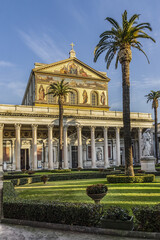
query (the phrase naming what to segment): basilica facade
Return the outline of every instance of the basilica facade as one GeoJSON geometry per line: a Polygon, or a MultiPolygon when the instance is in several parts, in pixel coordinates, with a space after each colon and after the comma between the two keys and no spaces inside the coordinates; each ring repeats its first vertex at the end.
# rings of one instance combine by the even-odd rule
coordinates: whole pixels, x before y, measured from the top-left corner
{"type": "MultiPolygon", "coordinates": [[[[31,72],[21,105],[0,105],[0,167],[7,171],[18,171],[24,169],[40,170],[43,169],[53,169],[58,168],[59,128],[59,122],[58,99],[51,94],[47,95],[50,84],[63,80],[69,83],[73,90],[67,95],[64,105],[64,117],[63,122],[64,126],[63,133],[63,168],[106,168],[112,166],[124,165],[124,161],[123,120],[123,112],[110,111],[108,100],[108,84],[110,80],[106,73],[97,71],[76,58],[75,52],[72,47],[68,59],[50,64],[35,63],[35,66],[31,72]]],[[[142,154],[141,139],[143,131],[152,127],[153,120],[150,113],[131,113],[131,123],[132,139],[133,159],[134,163],[138,164],[142,154]]]]}

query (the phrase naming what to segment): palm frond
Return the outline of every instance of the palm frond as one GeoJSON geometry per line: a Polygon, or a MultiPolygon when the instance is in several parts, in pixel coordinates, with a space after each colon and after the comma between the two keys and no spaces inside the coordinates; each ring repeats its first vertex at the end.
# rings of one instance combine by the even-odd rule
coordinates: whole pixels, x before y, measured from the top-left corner
{"type": "Polygon", "coordinates": [[[121,28],[120,27],[117,21],[112,18],[108,17],[104,20],[110,21],[109,22],[117,29],[121,28]]]}
{"type": "MultiPolygon", "coordinates": [[[[107,52],[105,56],[106,67],[108,68],[116,53],[117,52],[122,48],[129,46],[133,48],[137,49],[144,54],[147,59],[147,60],[149,64],[149,60],[146,54],[142,48],[142,45],[139,39],[149,39],[155,43],[155,39],[148,35],[145,31],[146,30],[152,31],[150,24],[146,22],[137,24],[137,20],[138,20],[140,15],[138,14],[134,14],[128,21],[127,18],[127,13],[126,9],[122,15],[122,26],[120,26],[118,22],[112,18],[108,17],[107,16],[106,20],[111,23],[113,27],[111,27],[111,29],[104,32],[100,35],[100,40],[96,47],[94,51],[94,62],[96,62],[99,57],[102,53],[106,51],[107,52]]],[[[119,57],[117,57],[115,66],[117,68],[118,64],[119,57]]]]}

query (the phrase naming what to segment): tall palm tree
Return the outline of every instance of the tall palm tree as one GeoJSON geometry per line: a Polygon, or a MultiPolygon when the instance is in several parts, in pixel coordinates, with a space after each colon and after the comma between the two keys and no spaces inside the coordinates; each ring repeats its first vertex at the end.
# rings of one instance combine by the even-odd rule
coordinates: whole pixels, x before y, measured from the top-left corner
{"type": "Polygon", "coordinates": [[[50,84],[49,91],[47,94],[53,94],[53,97],[58,97],[59,111],[59,168],[62,168],[62,148],[63,130],[63,107],[65,98],[68,94],[69,93],[73,90],[70,86],[69,88],[69,84],[68,82],[64,83],[64,79],[62,79],[61,82],[57,82],[52,84],[50,84]]]}
{"type": "Polygon", "coordinates": [[[108,17],[106,19],[112,26],[111,30],[107,30],[100,35],[100,40],[95,49],[94,54],[94,61],[96,62],[99,56],[106,50],[105,60],[107,69],[109,68],[111,62],[116,54],[117,54],[115,66],[116,69],[118,65],[118,61],[120,62],[122,69],[122,75],[123,97],[123,114],[124,134],[125,156],[125,173],[130,176],[134,176],[133,164],[132,153],[132,148],[130,126],[130,78],[129,80],[130,74],[130,63],[132,58],[132,54],[131,47],[135,48],[142,52],[146,57],[149,63],[148,58],[146,54],[142,49],[142,45],[139,41],[140,37],[141,38],[151,39],[154,43],[155,41],[153,38],[145,33],[145,29],[152,31],[151,27],[149,23],[143,23],[137,24],[137,20],[139,19],[140,14],[134,14],[128,21],[127,16],[127,12],[126,9],[122,15],[122,26],[120,26],[118,22],[112,18],[108,17]]]}
{"type": "Polygon", "coordinates": [[[157,112],[158,104],[158,100],[160,97],[160,91],[155,91],[151,90],[151,92],[147,95],[144,96],[147,97],[147,104],[150,101],[152,101],[152,108],[154,109],[155,125],[155,152],[157,164],[158,162],[158,146],[157,131],[157,112]]]}

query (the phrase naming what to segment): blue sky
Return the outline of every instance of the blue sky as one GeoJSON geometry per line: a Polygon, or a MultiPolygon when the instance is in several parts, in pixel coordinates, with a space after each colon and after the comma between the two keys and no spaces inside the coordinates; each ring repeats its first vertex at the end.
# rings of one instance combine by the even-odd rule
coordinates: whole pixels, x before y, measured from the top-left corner
{"type": "Polygon", "coordinates": [[[93,52],[95,47],[99,40],[99,35],[104,31],[111,27],[104,19],[109,16],[121,22],[121,15],[126,8],[129,17],[135,13],[141,14],[139,22],[149,22],[154,30],[150,33],[156,40],[156,45],[149,40],[143,40],[143,48],[149,57],[150,63],[149,65],[144,55],[136,50],[132,51],[133,57],[130,66],[131,96],[131,111],[138,112],[147,112],[152,113],[151,104],[147,104],[144,95],[148,94],[151,90],[160,90],[160,65],[159,61],[160,51],[160,0],[136,0],[132,1],[128,0],[64,0],[13,0],[0,0],[0,27],[1,31],[0,44],[0,104],[21,104],[21,102],[31,69],[34,67],[34,62],[50,63],[68,58],[71,42],[75,42],[75,49],[77,58],[99,71],[107,71],[107,76],[112,79],[109,84],[109,104],[112,110],[122,111],[121,65],[116,71],[114,67],[115,60],[111,65],[109,70],[106,70],[104,59],[104,54],[98,59],[97,63],[93,63],[93,52]]]}

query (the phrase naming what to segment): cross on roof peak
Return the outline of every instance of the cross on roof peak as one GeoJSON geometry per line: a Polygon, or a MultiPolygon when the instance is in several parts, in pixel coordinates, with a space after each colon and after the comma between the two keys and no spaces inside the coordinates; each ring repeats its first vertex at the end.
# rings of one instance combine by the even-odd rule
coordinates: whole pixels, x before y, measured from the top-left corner
{"type": "Polygon", "coordinates": [[[73,48],[75,45],[73,42],[69,45],[71,45],[73,51],[73,48]]]}
{"type": "Polygon", "coordinates": [[[69,53],[69,58],[73,58],[76,57],[76,54],[73,48],[75,45],[73,42],[69,45],[72,47],[72,48],[69,53]]]}

